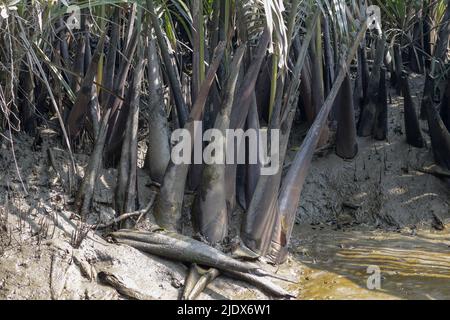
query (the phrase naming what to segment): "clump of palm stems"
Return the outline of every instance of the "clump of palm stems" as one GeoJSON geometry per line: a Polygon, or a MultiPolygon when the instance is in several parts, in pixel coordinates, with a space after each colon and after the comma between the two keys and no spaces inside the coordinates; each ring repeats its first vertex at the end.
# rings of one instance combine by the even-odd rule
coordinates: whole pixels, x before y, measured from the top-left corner
{"type": "MultiPolygon", "coordinates": [[[[117,167],[114,208],[118,215],[135,212],[142,206],[137,196],[138,141],[148,145],[144,169],[160,187],[152,212],[158,225],[166,230],[145,234],[124,231],[112,234],[118,241],[150,253],[210,267],[193,292],[185,292],[185,297],[195,297],[213,279],[223,273],[251,282],[278,296],[289,295],[257,276],[273,276],[249,263],[232,259],[207,245],[225,248],[229,242],[231,218],[240,205],[244,211],[238,239],[250,258],[266,257],[272,264],[285,262],[303,185],[316,147],[333,143],[330,124],[337,123],[336,153],[343,158],[352,158],[358,153],[354,101],[360,104],[359,135],[385,139],[387,134],[387,118],[385,83],[386,67],[407,93],[407,80],[401,72],[404,68],[402,56],[408,56],[408,64],[428,73],[432,82],[424,96],[424,112],[428,117],[434,145],[443,141],[450,147],[448,133],[432,104],[440,73],[445,67],[444,49],[448,47],[448,10],[435,0],[425,1],[419,6],[422,14],[417,17],[400,1],[373,1],[381,7],[385,24],[375,32],[365,32],[369,26],[366,1],[291,0],[207,0],[65,1],[78,8],[71,14],[65,4],[57,1],[24,1],[2,0],[0,4],[0,85],[1,127],[11,133],[24,130],[31,135],[56,118],[61,138],[71,157],[76,209],[85,220],[91,211],[96,182],[102,168],[117,167]],[[269,136],[280,129],[278,152],[280,164],[277,174],[268,176],[259,175],[262,164],[217,164],[193,165],[174,163],[171,158],[171,129],[184,128],[194,135],[194,121],[204,121],[203,130],[214,128],[224,132],[228,129],[267,128],[269,136]],[[282,170],[296,111],[309,126],[309,131],[285,175],[282,170]],[[191,214],[194,231],[206,244],[182,236],[184,196],[190,187],[195,193],[191,214]],[[76,169],[74,150],[89,152],[90,158],[82,176],[76,169]],[[369,73],[367,43],[376,43],[374,61],[369,73]],[[354,93],[349,74],[351,64],[357,65],[358,75],[354,93]],[[176,251],[187,243],[193,246],[192,250],[176,251]],[[224,264],[215,263],[208,254],[219,257],[224,264]],[[398,46],[397,59],[392,59],[394,43],[398,46]],[[432,30],[437,44],[430,48],[432,30]],[[71,25],[79,13],[77,29],[71,25]]],[[[443,165],[446,153],[438,152],[436,156],[443,165]]],[[[133,227],[124,218],[120,226],[133,227]]],[[[249,157],[248,142],[243,141],[244,147],[249,157]]]]}

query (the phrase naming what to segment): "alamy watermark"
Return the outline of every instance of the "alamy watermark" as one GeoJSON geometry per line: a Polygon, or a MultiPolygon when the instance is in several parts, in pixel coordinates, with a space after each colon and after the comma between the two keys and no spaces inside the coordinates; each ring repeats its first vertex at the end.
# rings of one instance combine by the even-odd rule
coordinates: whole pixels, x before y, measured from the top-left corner
{"type": "Polygon", "coordinates": [[[226,129],[225,132],[215,128],[209,129],[203,132],[203,126],[201,121],[194,121],[193,138],[191,132],[187,129],[178,129],[173,132],[171,138],[172,146],[171,159],[174,164],[206,164],[210,165],[215,164],[260,164],[261,168],[260,175],[273,175],[278,172],[280,163],[279,150],[279,129],[270,129],[270,148],[269,145],[269,133],[267,129],[249,129],[245,131],[241,129],[226,129]],[[203,148],[203,142],[209,143],[203,148]],[[247,138],[247,149],[244,143],[247,138]]]}
{"type": "Polygon", "coordinates": [[[381,288],[381,270],[379,266],[375,265],[371,265],[367,267],[367,274],[371,274],[370,275],[367,279],[366,283],[367,289],[372,290],[380,290],[381,288]]]}

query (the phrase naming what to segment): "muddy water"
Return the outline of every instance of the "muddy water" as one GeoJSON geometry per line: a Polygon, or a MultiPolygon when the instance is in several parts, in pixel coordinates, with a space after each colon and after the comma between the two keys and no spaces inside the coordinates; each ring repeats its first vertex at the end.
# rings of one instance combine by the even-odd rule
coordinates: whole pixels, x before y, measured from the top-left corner
{"type": "MultiPolygon", "coordinates": [[[[293,245],[293,254],[289,262],[283,268],[300,268],[300,283],[289,288],[298,291],[298,299],[450,299],[450,233],[448,225],[446,231],[436,231],[428,229],[416,230],[406,229],[399,232],[392,232],[366,229],[362,227],[350,230],[337,230],[330,226],[296,226],[295,234],[297,239],[302,239],[293,245]],[[368,266],[380,269],[380,289],[368,289],[367,280],[374,272],[368,273],[368,266]]],[[[374,280],[368,283],[375,284],[374,280]]]]}

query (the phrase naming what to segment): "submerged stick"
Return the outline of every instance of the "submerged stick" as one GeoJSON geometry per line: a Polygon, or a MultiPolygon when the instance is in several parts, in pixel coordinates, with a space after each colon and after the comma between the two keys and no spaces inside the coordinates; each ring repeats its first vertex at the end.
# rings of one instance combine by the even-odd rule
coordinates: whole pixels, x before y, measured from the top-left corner
{"type": "Polygon", "coordinates": [[[288,299],[294,297],[292,294],[277,285],[266,279],[251,274],[239,272],[232,270],[228,270],[230,271],[225,271],[225,275],[229,276],[232,278],[239,280],[244,281],[252,285],[261,290],[267,294],[275,297],[288,299]]]}

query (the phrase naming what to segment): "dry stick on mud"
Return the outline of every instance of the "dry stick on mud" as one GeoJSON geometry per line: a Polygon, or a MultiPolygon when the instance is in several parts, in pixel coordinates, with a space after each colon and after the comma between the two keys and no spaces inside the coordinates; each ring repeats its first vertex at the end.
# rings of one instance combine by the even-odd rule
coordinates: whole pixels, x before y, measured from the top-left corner
{"type": "Polygon", "coordinates": [[[54,155],[51,148],[48,148],[47,151],[48,158],[50,165],[53,169],[64,190],[67,191],[69,190],[65,190],[66,188],[65,183],[59,170],[58,169],[54,155]]]}
{"type": "Polygon", "coordinates": [[[343,81],[348,71],[347,70],[367,29],[367,21],[365,21],[362,26],[349,53],[347,59],[342,61],[340,65],[340,70],[331,90],[321,109],[303,142],[290,167],[288,172],[283,180],[278,200],[278,205],[280,212],[275,228],[268,257],[277,264],[286,261],[288,245],[292,231],[303,185],[310,166],[315,149],[319,140],[322,127],[326,124],[329,113],[343,81]]]}
{"type": "Polygon", "coordinates": [[[139,300],[154,300],[154,298],[150,296],[141,293],[129,287],[119,278],[115,275],[106,271],[102,271],[97,274],[98,279],[102,282],[111,286],[119,293],[124,296],[130,299],[139,300]]]}
{"type": "Polygon", "coordinates": [[[408,76],[406,72],[402,72],[401,82],[402,90],[404,98],[404,119],[406,135],[406,139],[408,144],[418,148],[422,148],[425,144],[422,135],[418,118],[417,118],[414,101],[412,99],[408,80],[408,76]]]}
{"type": "MultiPolygon", "coordinates": [[[[125,220],[132,217],[140,217],[144,215],[149,212],[152,206],[154,201],[154,196],[149,202],[146,207],[140,210],[123,214],[115,218],[111,221],[107,223],[94,225],[91,227],[94,229],[104,229],[115,225],[116,224],[125,220]]],[[[136,223],[138,222],[137,220],[136,223]]]]}
{"type": "Polygon", "coordinates": [[[208,285],[210,283],[220,275],[220,271],[214,268],[210,268],[210,269],[203,273],[194,286],[191,290],[186,300],[193,300],[197,298],[201,293],[208,285]]]}
{"type": "MultiPolygon", "coordinates": [[[[163,227],[173,231],[179,229],[184,192],[189,165],[184,163],[176,164],[170,161],[166,171],[159,195],[157,197],[155,205],[154,213],[157,223],[163,227]]],[[[209,90],[214,80],[218,68],[222,59],[225,48],[225,42],[220,42],[216,48],[209,68],[206,77],[201,86],[199,93],[190,113],[189,119],[184,128],[189,131],[190,137],[194,137],[194,121],[199,121],[201,117],[208,96],[209,90]]],[[[193,145],[194,139],[191,139],[191,146],[193,145]]]]}
{"type": "MultiPolygon", "coordinates": [[[[281,178],[282,171],[281,167],[276,175],[266,176],[260,176],[242,224],[241,233],[241,237],[245,245],[257,254],[264,255],[268,249],[271,239],[272,233],[278,212],[276,204],[281,178]]],[[[286,117],[274,111],[274,115],[271,120],[272,121],[271,128],[282,128],[280,143],[280,158],[279,163],[282,164],[286,152],[289,135],[298,100],[298,92],[300,85],[300,74],[305,62],[310,42],[314,33],[312,28],[308,28],[308,32],[304,38],[302,45],[293,70],[293,74],[285,96],[285,104],[282,111],[286,113],[286,117]]],[[[319,12],[317,9],[309,25],[316,25],[319,16],[319,12]]],[[[281,105],[281,101],[278,101],[277,105],[281,105]]]]}

